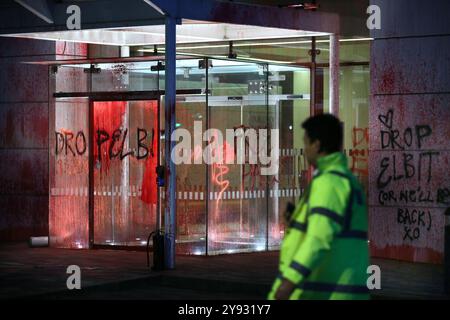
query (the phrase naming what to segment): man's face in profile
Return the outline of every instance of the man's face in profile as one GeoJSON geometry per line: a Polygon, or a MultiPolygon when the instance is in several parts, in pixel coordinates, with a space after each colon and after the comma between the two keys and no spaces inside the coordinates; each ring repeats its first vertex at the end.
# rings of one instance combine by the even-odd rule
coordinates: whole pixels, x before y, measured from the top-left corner
{"type": "Polygon", "coordinates": [[[305,148],[304,147],[305,153],[306,158],[308,162],[308,163],[316,167],[317,161],[317,159],[319,155],[320,146],[320,142],[319,140],[311,141],[306,131],[305,132],[303,139],[305,148]]]}

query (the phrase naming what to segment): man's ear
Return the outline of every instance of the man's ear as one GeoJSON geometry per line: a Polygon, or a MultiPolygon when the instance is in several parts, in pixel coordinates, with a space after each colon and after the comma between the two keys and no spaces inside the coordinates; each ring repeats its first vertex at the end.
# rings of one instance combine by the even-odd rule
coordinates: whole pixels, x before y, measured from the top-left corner
{"type": "Polygon", "coordinates": [[[313,143],[314,148],[316,152],[316,153],[320,153],[321,151],[321,144],[319,139],[316,139],[313,143]]]}

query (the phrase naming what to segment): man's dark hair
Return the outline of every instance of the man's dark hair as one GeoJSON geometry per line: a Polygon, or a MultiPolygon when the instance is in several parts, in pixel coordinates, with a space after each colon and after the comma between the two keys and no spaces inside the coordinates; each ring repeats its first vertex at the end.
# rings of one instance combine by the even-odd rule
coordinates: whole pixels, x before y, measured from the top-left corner
{"type": "Polygon", "coordinates": [[[319,152],[323,152],[329,154],[341,151],[343,140],[343,130],[342,125],[338,118],[330,114],[321,114],[308,118],[304,123],[303,121],[302,127],[306,132],[311,142],[318,140],[320,141],[320,148],[319,152]]]}

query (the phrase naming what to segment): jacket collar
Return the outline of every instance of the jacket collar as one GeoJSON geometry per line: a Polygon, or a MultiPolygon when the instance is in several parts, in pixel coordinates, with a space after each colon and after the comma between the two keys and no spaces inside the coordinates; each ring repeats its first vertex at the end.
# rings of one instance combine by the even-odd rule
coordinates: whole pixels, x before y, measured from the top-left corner
{"type": "Polygon", "coordinates": [[[323,172],[332,169],[339,168],[343,168],[347,169],[347,158],[343,153],[339,152],[336,152],[331,154],[321,157],[317,160],[317,168],[319,172],[323,172]]]}

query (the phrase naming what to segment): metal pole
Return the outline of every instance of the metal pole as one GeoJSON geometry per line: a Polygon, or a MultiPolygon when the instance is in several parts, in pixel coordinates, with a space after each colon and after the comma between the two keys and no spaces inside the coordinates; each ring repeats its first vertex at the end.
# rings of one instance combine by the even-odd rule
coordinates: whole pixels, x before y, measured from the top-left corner
{"type": "MultiPolygon", "coordinates": [[[[270,92],[269,83],[269,65],[264,63],[265,86],[266,120],[266,127],[269,133],[270,132],[271,126],[269,119],[269,96],[270,92]]],[[[269,180],[266,175],[265,193],[266,207],[266,236],[265,251],[269,250],[269,235],[270,231],[269,206],[269,180]]],[[[275,216],[275,225],[278,226],[277,216],[275,216]]],[[[269,139],[273,139],[272,135],[269,139]]],[[[271,147],[269,152],[272,152],[271,147]]],[[[269,145],[267,147],[269,151],[269,145]]],[[[268,144],[268,140],[267,143],[268,144]]]]}
{"type": "MultiPolygon", "coordinates": [[[[242,195],[244,191],[245,182],[243,174],[243,170],[245,167],[245,161],[244,164],[240,165],[240,211],[239,215],[240,219],[239,224],[239,238],[242,238],[243,228],[243,197],[242,195]]],[[[245,131],[243,115],[243,99],[240,104],[240,125],[243,127],[244,139],[243,138],[244,144],[243,142],[244,153],[245,155],[245,131]]]]}
{"type": "MultiPolygon", "coordinates": [[[[121,171],[120,175],[121,185],[124,189],[126,191],[122,193],[120,201],[120,216],[124,221],[128,221],[125,225],[125,233],[128,238],[129,236],[130,216],[130,198],[132,194],[129,177],[130,175],[130,157],[125,157],[121,163],[121,171]]],[[[122,127],[130,129],[130,102],[126,100],[125,105],[125,111],[122,117],[122,127]]],[[[114,243],[116,238],[115,233],[115,223],[114,214],[116,213],[112,210],[112,225],[113,241],[114,243]]],[[[129,150],[130,144],[130,134],[128,134],[124,144],[124,150],[129,150]]],[[[120,223],[120,217],[118,222],[120,223]]]]}
{"type": "MultiPolygon", "coordinates": [[[[317,52],[316,45],[316,37],[312,37],[311,40],[311,49],[310,54],[311,58],[310,75],[310,116],[314,116],[318,113],[316,107],[316,68],[317,70],[316,59],[317,52]]],[[[312,173],[313,171],[311,166],[309,164],[308,169],[308,180],[312,179],[312,173]]]]}
{"type": "Polygon", "coordinates": [[[167,16],[165,26],[165,143],[165,156],[166,178],[167,182],[166,193],[165,226],[165,246],[164,250],[165,266],[166,269],[175,269],[175,249],[176,227],[176,168],[175,164],[171,159],[171,153],[175,145],[175,141],[171,141],[171,135],[175,128],[176,117],[175,116],[176,92],[176,21],[174,17],[167,16]]]}
{"type": "MultiPolygon", "coordinates": [[[[210,186],[211,168],[209,164],[205,164],[206,172],[205,186],[204,190],[205,198],[204,196],[205,202],[205,222],[206,220],[205,227],[205,255],[208,256],[209,252],[209,230],[210,216],[209,212],[210,208],[210,200],[209,196],[210,192],[210,186]]],[[[210,121],[209,93],[209,58],[205,58],[205,66],[206,64],[205,73],[205,104],[206,102],[205,111],[205,119],[207,130],[209,129],[211,124],[210,121]]]]}
{"type": "MultiPolygon", "coordinates": [[[[279,173],[279,169],[275,176],[276,181],[273,186],[273,203],[275,218],[275,223],[277,232],[277,236],[278,238],[280,234],[279,221],[279,217],[280,213],[279,206],[279,198],[278,196],[280,180],[279,173]]],[[[279,130],[280,126],[280,100],[277,99],[274,105],[274,129],[279,130]]]]}
{"type": "MultiPolygon", "coordinates": [[[[157,89],[158,93],[157,108],[157,127],[155,130],[157,137],[157,168],[161,165],[162,156],[161,149],[161,109],[160,111],[161,106],[160,83],[160,71],[158,68],[157,75],[157,89]]],[[[157,189],[157,194],[156,217],[156,229],[158,232],[161,231],[161,203],[162,199],[161,192],[162,189],[158,184],[157,189]]],[[[160,63],[159,59],[156,63],[160,63]]]]}
{"type": "Polygon", "coordinates": [[[339,116],[339,73],[340,75],[339,68],[339,35],[334,34],[330,36],[330,66],[329,89],[330,87],[329,94],[329,112],[337,117],[339,116]]]}
{"type": "MultiPolygon", "coordinates": [[[[96,139],[94,129],[94,102],[89,98],[88,114],[89,112],[89,121],[88,125],[89,133],[89,142],[88,146],[89,150],[89,160],[88,175],[89,183],[88,181],[89,197],[88,202],[89,220],[88,224],[89,242],[89,249],[92,249],[94,246],[94,226],[95,222],[94,217],[94,209],[95,203],[94,192],[95,188],[94,181],[95,174],[94,173],[94,166],[95,162],[94,155],[94,147],[96,139]]],[[[89,73],[87,78],[88,80],[88,89],[89,95],[92,91],[92,73],[89,73]]]]}
{"type": "Polygon", "coordinates": [[[315,106],[316,102],[315,100],[316,94],[316,90],[315,86],[316,82],[315,80],[316,74],[316,38],[312,37],[311,45],[311,49],[310,53],[311,57],[310,78],[310,115],[312,116],[316,114],[315,106]]]}

